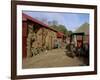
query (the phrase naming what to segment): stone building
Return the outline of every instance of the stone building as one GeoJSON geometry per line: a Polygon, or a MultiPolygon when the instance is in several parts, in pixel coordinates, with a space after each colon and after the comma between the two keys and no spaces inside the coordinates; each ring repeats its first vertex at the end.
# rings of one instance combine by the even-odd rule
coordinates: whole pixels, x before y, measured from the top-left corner
{"type": "Polygon", "coordinates": [[[22,54],[23,52],[23,58],[29,57],[39,54],[41,51],[48,50],[55,48],[55,43],[58,39],[58,37],[60,42],[62,41],[63,40],[60,40],[64,38],[60,36],[59,38],[58,36],[58,31],[55,30],[49,27],[47,26],[49,25],[47,25],[42,22],[27,15],[23,13],[22,14],[22,45],[23,49],[22,54]]]}

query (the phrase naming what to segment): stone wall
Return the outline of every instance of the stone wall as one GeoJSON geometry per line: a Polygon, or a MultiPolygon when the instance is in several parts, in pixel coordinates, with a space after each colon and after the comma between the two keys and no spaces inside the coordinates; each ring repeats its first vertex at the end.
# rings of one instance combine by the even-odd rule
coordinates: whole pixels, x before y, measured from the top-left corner
{"type": "Polygon", "coordinates": [[[35,32],[32,30],[32,26],[33,27],[35,26],[31,24],[29,25],[28,26],[28,31],[27,44],[27,57],[35,56],[36,55],[42,52],[43,51],[53,49],[55,45],[55,40],[57,39],[56,34],[57,33],[53,31],[44,27],[40,26],[38,27],[40,27],[37,32],[35,32]]]}

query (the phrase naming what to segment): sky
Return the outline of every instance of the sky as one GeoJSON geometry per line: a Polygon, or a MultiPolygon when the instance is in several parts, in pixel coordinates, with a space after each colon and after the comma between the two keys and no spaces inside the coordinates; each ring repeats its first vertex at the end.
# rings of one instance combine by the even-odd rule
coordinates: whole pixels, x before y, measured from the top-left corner
{"type": "Polygon", "coordinates": [[[89,23],[89,14],[85,13],[75,13],[61,12],[46,12],[40,11],[42,12],[30,11],[24,11],[22,12],[34,18],[40,19],[38,18],[42,19],[46,19],[48,23],[48,21],[53,21],[54,20],[58,22],[58,24],[64,25],[68,30],[74,31],[83,24],[85,23],[89,23]]]}

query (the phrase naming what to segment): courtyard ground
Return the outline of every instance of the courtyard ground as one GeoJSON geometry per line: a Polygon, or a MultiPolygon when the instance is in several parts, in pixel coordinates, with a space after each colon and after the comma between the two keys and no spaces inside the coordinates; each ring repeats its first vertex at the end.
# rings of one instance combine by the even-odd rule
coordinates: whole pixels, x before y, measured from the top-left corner
{"type": "Polygon", "coordinates": [[[51,49],[53,50],[46,51],[33,57],[24,59],[23,58],[22,67],[22,68],[26,69],[24,68],[41,68],[56,67],[62,67],[73,66],[77,66],[84,65],[83,60],[80,59],[76,57],[70,57],[66,55],[65,50],[66,49],[51,49]]]}

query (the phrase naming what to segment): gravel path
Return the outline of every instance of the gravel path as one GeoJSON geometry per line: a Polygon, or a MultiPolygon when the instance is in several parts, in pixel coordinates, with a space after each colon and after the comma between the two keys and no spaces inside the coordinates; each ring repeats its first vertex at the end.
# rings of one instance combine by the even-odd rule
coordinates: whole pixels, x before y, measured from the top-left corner
{"type": "Polygon", "coordinates": [[[41,68],[56,67],[60,67],[75,66],[79,66],[84,63],[81,62],[83,61],[81,61],[76,57],[73,58],[66,56],[65,51],[64,49],[55,49],[47,51],[47,53],[45,52],[38,55],[34,57],[28,59],[24,59],[23,62],[22,67],[25,68],[41,68]]]}

